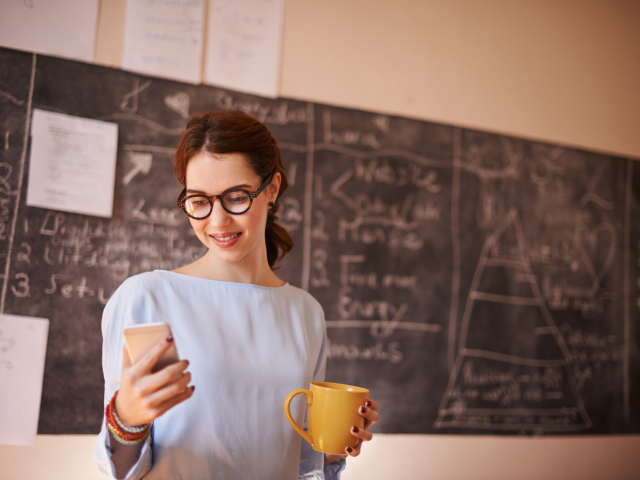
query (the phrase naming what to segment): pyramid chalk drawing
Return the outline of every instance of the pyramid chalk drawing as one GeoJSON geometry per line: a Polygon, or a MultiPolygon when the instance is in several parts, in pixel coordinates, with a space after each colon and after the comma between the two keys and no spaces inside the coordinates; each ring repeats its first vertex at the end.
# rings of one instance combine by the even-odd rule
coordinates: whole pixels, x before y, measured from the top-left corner
{"type": "Polygon", "coordinates": [[[434,424],[434,428],[460,428],[545,432],[567,432],[587,429],[592,426],[574,379],[569,351],[544,301],[526,253],[523,230],[516,209],[510,209],[494,233],[486,238],[473,279],[462,319],[458,354],[434,424]]]}

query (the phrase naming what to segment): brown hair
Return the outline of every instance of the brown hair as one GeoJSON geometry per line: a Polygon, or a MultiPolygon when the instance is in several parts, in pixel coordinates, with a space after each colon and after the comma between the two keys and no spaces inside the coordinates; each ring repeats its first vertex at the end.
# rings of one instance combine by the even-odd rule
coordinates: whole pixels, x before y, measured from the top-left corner
{"type": "MultiPolygon", "coordinates": [[[[240,111],[211,111],[194,116],[189,122],[179,141],[174,159],[174,172],[179,182],[186,188],[186,171],[189,160],[200,152],[215,154],[241,153],[255,173],[264,181],[272,174],[279,172],[282,178],[277,198],[281,196],[288,186],[286,170],[282,163],[281,156],[276,140],[262,122],[240,111]]],[[[280,205],[276,198],[275,206],[268,211],[265,235],[268,263],[273,270],[275,263],[287,254],[293,247],[293,241],[287,230],[276,223],[276,215],[280,205]]]]}

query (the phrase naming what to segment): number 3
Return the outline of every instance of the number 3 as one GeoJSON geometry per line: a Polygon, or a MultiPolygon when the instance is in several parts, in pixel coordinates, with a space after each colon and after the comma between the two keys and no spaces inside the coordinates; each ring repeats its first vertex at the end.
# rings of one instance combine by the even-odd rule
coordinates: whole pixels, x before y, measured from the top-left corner
{"type": "Polygon", "coordinates": [[[25,273],[17,273],[14,278],[20,280],[17,285],[17,289],[13,284],[11,287],[13,294],[17,297],[21,298],[30,296],[29,276],[25,273]]]}

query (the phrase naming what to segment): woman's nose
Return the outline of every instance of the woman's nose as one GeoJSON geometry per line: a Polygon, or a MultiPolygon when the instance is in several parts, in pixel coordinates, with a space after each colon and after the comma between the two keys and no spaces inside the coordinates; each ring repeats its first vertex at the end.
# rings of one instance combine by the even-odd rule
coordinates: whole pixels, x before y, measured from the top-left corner
{"type": "Polygon", "coordinates": [[[211,226],[216,227],[223,227],[229,224],[231,220],[231,215],[227,212],[226,212],[222,206],[220,199],[214,199],[212,211],[209,217],[209,222],[211,226]]]}

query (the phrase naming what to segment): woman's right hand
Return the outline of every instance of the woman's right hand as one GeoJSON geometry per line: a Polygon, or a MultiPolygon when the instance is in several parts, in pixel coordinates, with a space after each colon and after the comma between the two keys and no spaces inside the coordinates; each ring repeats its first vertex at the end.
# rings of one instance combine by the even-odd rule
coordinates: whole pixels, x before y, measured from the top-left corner
{"type": "Polygon", "coordinates": [[[121,421],[128,426],[139,426],[151,422],[176,405],[190,398],[195,390],[195,386],[187,386],[191,380],[191,374],[185,371],[189,364],[188,360],[182,360],[166,367],[158,372],[152,373],[152,369],[164,353],[172,344],[174,338],[170,336],[159,342],[135,364],[131,363],[128,353],[123,346],[123,353],[120,388],[116,400],[116,412],[121,421]]]}

